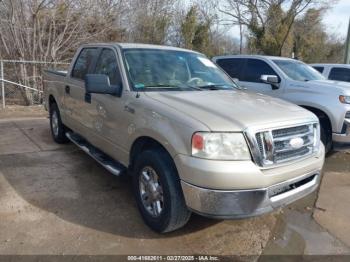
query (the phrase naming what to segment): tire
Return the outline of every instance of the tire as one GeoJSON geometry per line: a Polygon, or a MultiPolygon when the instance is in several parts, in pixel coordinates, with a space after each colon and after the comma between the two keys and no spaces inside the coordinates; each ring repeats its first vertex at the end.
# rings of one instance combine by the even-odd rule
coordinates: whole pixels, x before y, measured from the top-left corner
{"type": "Polygon", "coordinates": [[[320,126],[321,140],[325,147],[325,152],[326,154],[330,152],[331,151],[333,146],[332,139],[332,131],[331,126],[328,120],[329,119],[319,119],[320,121],[320,126]]]}
{"type": "Polygon", "coordinates": [[[50,105],[50,124],[51,134],[53,138],[54,141],[59,144],[63,144],[69,142],[69,141],[65,134],[67,129],[62,122],[61,119],[60,113],[58,107],[56,103],[54,103],[50,105]]]}
{"type": "Polygon", "coordinates": [[[171,232],[184,226],[188,221],[191,215],[191,213],[186,206],[177,171],[172,159],[166,151],[162,149],[153,149],[144,151],[137,157],[133,171],[133,187],[136,200],[139,210],[144,221],[151,229],[159,233],[171,232]],[[160,213],[155,206],[159,206],[161,209],[160,213]],[[147,202],[152,202],[158,204],[153,205],[147,202]],[[142,198],[142,193],[144,197],[142,198]]]}

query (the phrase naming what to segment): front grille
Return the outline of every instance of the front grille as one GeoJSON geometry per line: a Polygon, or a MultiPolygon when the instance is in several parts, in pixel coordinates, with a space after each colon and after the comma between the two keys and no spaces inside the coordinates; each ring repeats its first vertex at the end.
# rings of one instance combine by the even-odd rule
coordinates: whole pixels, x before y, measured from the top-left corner
{"type": "Polygon", "coordinates": [[[278,129],[274,129],[255,133],[254,139],[255,138],[259,156],[255,157],[259,160],[257,162],[262,166],[267,166],[286,162],[305,157],[312,154],[317,150],[319,142],[319,130],[318,123],[313,123],[311,124],[306,124],[298,126],[278,129]]]}
{"type": "Polygon", "coordinates": [[[302,125],[304,126],[300,126],[288,128],[275,130],[272,131],[272,134],[274,138],[277,138],[286,136],[297,135],[301,133],[305,133],[309,131],[309,126],[307,125],[302,125]]]}

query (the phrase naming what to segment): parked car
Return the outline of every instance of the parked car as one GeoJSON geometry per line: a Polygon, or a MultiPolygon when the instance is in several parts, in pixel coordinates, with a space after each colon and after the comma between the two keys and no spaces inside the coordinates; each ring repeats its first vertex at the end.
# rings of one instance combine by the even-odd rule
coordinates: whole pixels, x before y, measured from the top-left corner
{"type": "Polygon", "coordinates": [[[228,73],[231,77],[239,79],[239,83],[242,87],[251,91],[265,94],[287,100],[305,108],[317,115],[321,124],[321,139],[325,146],[327,153],[332,147],[332,141],[342,143],[350,143],[350,84],[343,82],[336,82],[327,80],[317,71],[311,67],[300,61],[288,58],[267,56],[251,55],[236,55],[232,56],[226,56],[214,57],[213,60],[228,73]]]}
{"type": "Polygon", "coordinates": [[[311,64],[312,67],[318,71],[326,78],[330,80],[341,81],[350,82],[350,65],[348,64],[311,64]]]}
{"type": "Polygon", "coordinates": [[[324,148],[319,137],[319,121],[315,115],[302,108],[281,100],[258,94],[248,94],[235,88],[235,83],[211,61],[200,53],[172,47],[125,43],[121,44],[94,44],[81,46],[75,55],[68,72],[46,71],[44,78],[46,106],[50,113],[50,123],[53,139],[58,143],[64,143],[69,139],[89,154],[113,174],[131,174],[137,204],[145,223],[157,232],[168,232],[179,228],[186,224],[192,211],[213,218],[238,218],[259,215],[294,201],[314,191],[318,186],[324,159],[324,148]]]}

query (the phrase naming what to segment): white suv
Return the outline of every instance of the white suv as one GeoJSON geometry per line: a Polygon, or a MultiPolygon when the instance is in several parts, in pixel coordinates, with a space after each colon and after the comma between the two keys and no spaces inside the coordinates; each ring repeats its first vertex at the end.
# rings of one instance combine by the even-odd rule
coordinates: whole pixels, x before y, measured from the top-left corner
{"type": "Polygon", "coordinates": [[[305,108],[311,111],[318,116],[321,124],[321,138],[328,152],[332,146],[332,141],[343,143],[350,143],[350,83],[332,81],[328,80],[316,70],[310,66],[300,61],[288,58],[267,56],[251,55],[234,55],[232,56],[226,56],[214,57],[213,60],[229,74],[233,78],[238,79],[241,87],[245,88],[249,91],[261,93],[287,100],[305,108]]]}
{"type": "Polygon", "coordinates": [[[312,67],[318,71],[324,76],[328,79],[331,80],[341,81],[350,82],[350,65],[348,64],[311,64],[312,67]]]}

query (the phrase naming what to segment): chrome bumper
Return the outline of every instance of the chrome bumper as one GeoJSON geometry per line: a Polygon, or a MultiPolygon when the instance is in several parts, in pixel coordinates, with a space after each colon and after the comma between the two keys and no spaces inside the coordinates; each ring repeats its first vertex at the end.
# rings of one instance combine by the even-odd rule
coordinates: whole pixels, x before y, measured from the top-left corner
{"type": "Polygon", "coordinates": [[[240,218],[255,216],[274,210],[276,208],[286,205],[299,199],[313,192],[318,187],[320,180],[320,171],[316,171],[306,175],[265,188],[246,190],[234,190],[230,191],[224,190],[216,190],[201,188],[187,183],[181,180],[181,183],[186,203],[189,209],[204,216],[210,217],[227,219],[240,218]]]}

